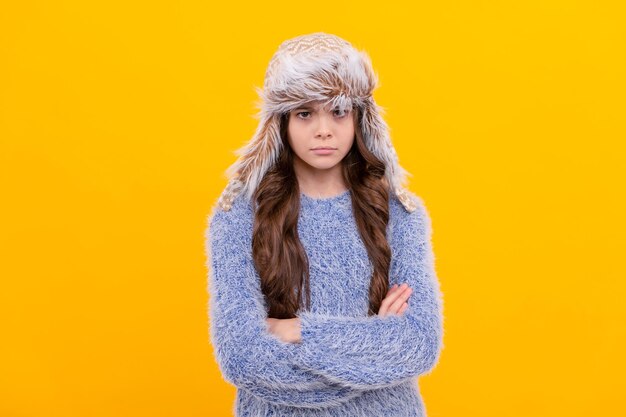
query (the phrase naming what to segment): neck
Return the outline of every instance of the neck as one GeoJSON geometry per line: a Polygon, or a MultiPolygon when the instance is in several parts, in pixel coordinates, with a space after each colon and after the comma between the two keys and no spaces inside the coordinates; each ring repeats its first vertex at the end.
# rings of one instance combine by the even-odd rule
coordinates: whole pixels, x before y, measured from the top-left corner
{"type": "Polygon", "coordinates": [[[306,164],[297,158],[294,159],[294,170],[299,183],[300,192],[312,197],[322,198],[337,195],[349,189],[343,178],[342,171],[342,167],[341,163],[337,164],[329,169],[316,169],[306,164]]]}

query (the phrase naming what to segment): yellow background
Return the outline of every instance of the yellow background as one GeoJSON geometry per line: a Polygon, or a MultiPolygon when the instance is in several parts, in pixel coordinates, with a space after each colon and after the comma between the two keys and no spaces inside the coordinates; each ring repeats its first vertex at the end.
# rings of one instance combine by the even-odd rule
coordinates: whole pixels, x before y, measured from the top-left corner
{"type": "Polygon", "coordinates": [[[203,239],[206,217],[226,182],[223,174],[256,127],[253,86],[261,86],[265,68],[280,41],[317,30],[338,34],[369,53],[381,82],[374,99],[384,108],[401,164],[413,174],[408,188],[423,197],[432,216],[437,269],[445,299],[445,346],[437,369],[419,380],[429,417],[623,416],[626,338],[625,243],[626,35],[624,6],[618,1],[475,1],[369,2],[50,1],[5,1],[0,8],[0,173],[1,177],[0,408],[1,417],[89,417],[230,416],[235,389],[222,380],[209,343],[203,239]]]}

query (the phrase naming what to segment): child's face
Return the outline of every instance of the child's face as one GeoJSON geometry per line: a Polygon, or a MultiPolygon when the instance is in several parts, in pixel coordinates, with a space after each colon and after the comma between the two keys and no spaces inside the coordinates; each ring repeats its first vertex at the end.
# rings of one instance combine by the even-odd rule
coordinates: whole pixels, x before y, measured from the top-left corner
{"type": "Polygon", "coordinates": [[[290,112],[288,126],[288,142],[297,157],[314,169],[325,170],[332,168],[341,162],[350,150],[354,141],[355,129],[352,108],[346,111],[323,108],[317,102],[308,106],[296,109],[290,112]],[[319,147],[331,147],[331,151],[314,150],[319,147]]]}

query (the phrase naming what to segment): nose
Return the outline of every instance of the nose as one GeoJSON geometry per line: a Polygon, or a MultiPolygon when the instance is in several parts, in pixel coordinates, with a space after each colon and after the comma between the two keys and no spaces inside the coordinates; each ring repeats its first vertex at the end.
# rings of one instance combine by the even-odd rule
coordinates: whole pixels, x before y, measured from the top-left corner
{"type": "Polygon", "coordinates": [[[323,138],[330,137],[332,134],[331,126],[331,122],[328,117],[324,114],[321,114],[319,118],[318,117],[319,122],[318,123],[315,137],[318,138],[323,138]]]}

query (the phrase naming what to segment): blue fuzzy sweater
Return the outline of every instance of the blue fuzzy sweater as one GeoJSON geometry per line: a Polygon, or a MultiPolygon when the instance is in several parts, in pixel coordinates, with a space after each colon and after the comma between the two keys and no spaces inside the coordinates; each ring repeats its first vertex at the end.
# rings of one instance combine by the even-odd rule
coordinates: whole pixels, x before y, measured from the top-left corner
{"type": "Polygon", "coordinates": [[[407,282],[413,290],[405,314],[388,316],[367,316],[369,283],[373,270],[353,216],[351,194],[348,190],[336,196],[318,199],[302,194],[298,226],[299,237],[308,256],[310,272],[311,310],[297,313],[301,321],[301,343],[286,343],[267,331],[267,311],[251,252],[253,213],[250,202],[238,195],[229,211],[215,207],[209,217],[206,232],[210,328],[210,339],[216,360],[225,380],[238,388],[232,412],[237,416],[355,416],[390,417],[427,416],[420,393],[417,377],[430,372],[438,361],[443,344],[442,295],[434,268],[430,218],[420,197],[410,194],[417,204],[416,211],[408,212],[394,195],[390,195],[390,218],[387,235],[392,251],[389,285],[407,282]]]}

